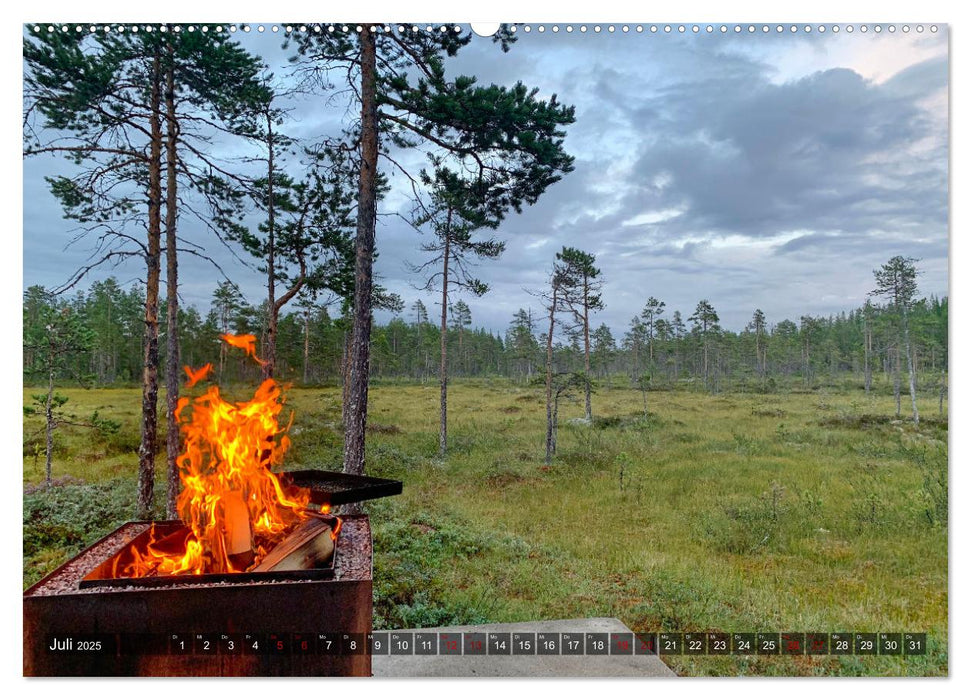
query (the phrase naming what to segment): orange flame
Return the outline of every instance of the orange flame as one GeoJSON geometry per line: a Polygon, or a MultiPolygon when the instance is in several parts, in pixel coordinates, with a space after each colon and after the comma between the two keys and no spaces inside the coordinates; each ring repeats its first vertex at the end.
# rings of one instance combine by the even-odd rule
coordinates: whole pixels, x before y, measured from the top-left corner
{"type": "Polygon", "coordinates": [[[207,376],[212,370],[212,363],[208,363],[197,370],[194,370],[188,366],[184,366],[184,370],[188,377],[186,385],[187,388],[192,388],[196,384],[207,376]]]}
{"type": "MultiPolygon", "coordinates": [[[[266,379],[248,401],[231,402],[224,400],[217,385],[195,398],[180,397],[175,411],[184,441],[184,449],[177,459],[183,489],[177,501],[178,514],[189,530],[160,539],[153,535],[146,551],[130,551],[129,561],[120,574],[125,577],[236,572],[245,570],[264,555],[300,520],[307,517],[309,491],[286,492],[271,468],[280,465],[290,444],[287,432],[289,425],[281,427],[278,419],[283,407],[282,388],[272,379],[266,379]]],[[[255,353],[255,337],[223,335],[223,340],[244,350],[257,361],[261,362],[255,353]]],[[[192,387],[212,370],[211,364],[196,370],[186,367],[187,387],[192,387]]]]}
{"type": "Polygon", "coordinates": [[[231,345],[243,350],[257,362],[262,365],[267,364],[257,356],[255,348],[256,338],[253,334],[240,335],[224,334],[220,336],[222,340],[231,345]]]}

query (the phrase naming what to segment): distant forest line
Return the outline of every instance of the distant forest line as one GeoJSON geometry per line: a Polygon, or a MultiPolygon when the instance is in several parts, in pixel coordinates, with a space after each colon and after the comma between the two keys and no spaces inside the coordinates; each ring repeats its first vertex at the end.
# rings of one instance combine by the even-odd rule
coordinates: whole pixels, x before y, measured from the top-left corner
{"type": "MultiPolygon", "coordinates": [[[[769,391],[798,382],[811,386],[855,376],[860,385],[875,383],[890,386],[902,354],[892,306],[867,304],[832,316],[811,316],[773,321],[756,309],[747,328],[737,333],[718,326],[716,307],[706,299],[688,313],[667,308],[663,301],[650,297],[622,331],[590,321],[590,379],[620,385],[626,375],[630,386],[668,387],[678,382],[713,391],[745,390],[769,391]]],[[[37,285],[24,292],[24,383],[47,381],[40,346],[29,339],[44,337],[44,324],[51,314],[72,316],[79,340],[58,367],[57,382],[107,385],[139,383],[143,369],[144,291],[139,285],[123,288],[113,277],[68,296],[55,296],[37,285]]],[[[525,384],[543,379],[545,368],[546,337],[542,311],[526,305],[511,317],[504,334],[477,327],[467,305],[459,300],[448,308],[448,372],[450,377],[504,377],[525,384]]],[[[224,282],[218,287],[206,314],[191,305],[179,308],[181,363],[195,367],[212,361],[216,380],[223,383],[256,382],[261,378],[258,366],[218,341],[221,333],[253,333],[264,344],[268,328],[267,304],[250,305],[234,284],[224,282]]],[[[349,315],[331,314],[325,305],[308,304],[279,315],[276,375],[281,380],[311,385],[343,382],[351,327],[349,315]]],[[[387,324],[374,324],[371,333],[371,378],[434,382],[439,372],[441,331],[420,299],[406,307],[397,300],[397,313],[387,324]]],[[[914,366],[920,391],[945,387],[948,346],[948,297],[917,299],[909,318],[914,366]]],[[[585,370],[582,326],[568,326],[553,335],[553,371],[560,374],[585,370]]],[[[160,342],[160,371],[165,372],[165,344],[160,342]]],[[[167,320],[160,318],[160,337],[165,337],[167,320]]]]}

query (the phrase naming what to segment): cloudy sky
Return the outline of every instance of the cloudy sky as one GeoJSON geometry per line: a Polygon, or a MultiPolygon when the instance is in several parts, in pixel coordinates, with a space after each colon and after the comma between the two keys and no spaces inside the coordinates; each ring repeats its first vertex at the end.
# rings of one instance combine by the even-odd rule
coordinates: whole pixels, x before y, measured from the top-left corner
{"type": "MultiPolygon", "coordinates": [[[[502,259],[482,264],[476,273],[492,287],[484,299],[468,299],[475,325],[502,332],[517,308],[538,304],[523,290],[541,288],[556,252],[565,244],[593,252],[603,273],[605,308],[594,321],[608,323],[618,339],[650,295],[688,316],[702,297],[711,300],[727,328],[740,330],[758,306],[772,323],[806,314],[825,315],[859,306],[872,286],[872,270],[895,254],[919,258],[921,294],[948,293],[948,37],[944,26],[936,33],[769,33],[659,34],[523,33],[507,55],[488,40],[477,38],[450,63],[450,72],[508,85],[519,81],[576,108],[576,123],[568,127],[565,147],[576,159],[575,170],[549,189],[535,206],[507,219],[497,233],[508,245],[502,259]]],[[[24,285],[60,285],[89,256],[90,244],[83,240],[65,249],[73,226],[63,218],[43,179],[64,166],[53,158],[35,158],[24,163],[24,285]]],[[[408,211],[409,185],[396,174],[392,192],[382,204],[376,243],[381,254],[376,267],[382,283],[410,303],[420,296],[434,313],[435,297],[420,291],[408,264],[422,263],[421,237],[392,214],[408,211]]],[[[295,103],[293,133],[310,139],[332,132],[346,113],[345,105],[315,100],[295,103]]],[[[183,234],[204,243],[255,304],[264,295],[259,274],[245,268],[186,216],[183,234]]],[[[199,261],[184,260],[182,300],[205,309],[218,275],[199,261]]],[[[244,37],[247,48],[262,55],[280,79],[286,81],[286,53],[280,49],[280,36],[267,34],[244,37]]],[[[94,279],[113,274],[125,283],[140,277],[137,265],[96,272],[94,279]]],[[[408,155],[410,166],[421,166],[421,151],[408,155]]]]}

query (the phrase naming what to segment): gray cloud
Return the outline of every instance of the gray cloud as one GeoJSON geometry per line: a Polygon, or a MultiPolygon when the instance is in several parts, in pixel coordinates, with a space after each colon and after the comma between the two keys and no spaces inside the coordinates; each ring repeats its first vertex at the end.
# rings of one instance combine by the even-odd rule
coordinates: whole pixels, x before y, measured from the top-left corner
{"type": "MultiPolygon", "coordinates": [[[[762,307],[773,322],[807,313],[826,314],[859,305],[872,284],[871,269],[897,253],[923,258],[922,293],[947,293],[947,36],[921,38],[923,55],[880,83],[865,79],[856,65],[839,65],[840,49],[861,36],[684,36],[524,34],[507,55],[489,41],[476,39],[448,65],[451,73],[477,75],[481,83],[520,81],[577,108],[577,123],[569,127],[565,146],[576,158],[576,170],[550,188],[534,207],[508,217],[497,234],[508,243],[503,259],[482,264],[477,273],[493,287],[485,299],[469,300],[475,324],[502,331],[517,308],[538,304],[522,290],[542,287],[556,251],[566,244],[595,252],[605,279],[606,308],[595,320],[609,323],[617,338],[650,294],[687,316],[701,297],[711,298],[728,328],[742,327],[755,307],[762,307]]],[[[62,221],[42,178],[60,166],[51,159],[27,160],[24,166],[24,284],[57,284],[87,256],[83,246],[62,251],[70,223],[62,221]]],[[[411,301],[420,297],[433,304],[434,296],[419,292],[405,262],[421,262],[420,236],[392,213],[406,213],[410,184],[397,173],[376,234],[380,253],[376,268],[384,285],[411,301]]],[[[344,120],[355,118],[343,96],[323,105],[320,99],[293,100],[294,134],[310,139],[335,132],[344,120]]],[[[185,235],[199,240],[236,276],[253,303],[262,295],[259,276],[237,264],[201,226],[185,218],[185,235]]],[[[184,299],[205,307],[216,277],[202,262],[186,260],[184,299]]],[[[242,41],[265,57],[280,81],[286,81],[286,56],[277,37],[250,35],[242,41]]],[[[918,39],[884,36],[863,47],[897,46],[904,52],[918,39]]],[[[419,151],[405,155],[410,168],[420,167],[424,155],[419,151]]],[[[115,271],[122,280],[138,277],[137,265],[115,271]]]]}

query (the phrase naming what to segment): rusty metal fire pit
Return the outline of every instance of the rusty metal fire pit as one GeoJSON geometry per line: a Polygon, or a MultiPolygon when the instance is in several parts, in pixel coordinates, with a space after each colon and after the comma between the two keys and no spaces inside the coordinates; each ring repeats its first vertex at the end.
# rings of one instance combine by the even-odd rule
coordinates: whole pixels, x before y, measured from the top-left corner
{"type": "MultiPolygon", "coordinates": [[[[371,671],[368,637],[372,629],[372,537],[367,515],[343,515],[331,556],[307,569],[252,571],[243,573],[125,578],[110,575],[120,557],[152,529],[171,532],[182,526],[178,521],[129,522],[73,558],[24,593],[24,676],[369,676],[371,671]]],[[[359,481],[346,475],[314,471],[280,481],[311,488],[313,504],[347,503],[350,490],[355,501],[401,492],[401,483],[362,477],[359,481]],[[330,492],[302,482],[330,483],[330,492]]]]}

